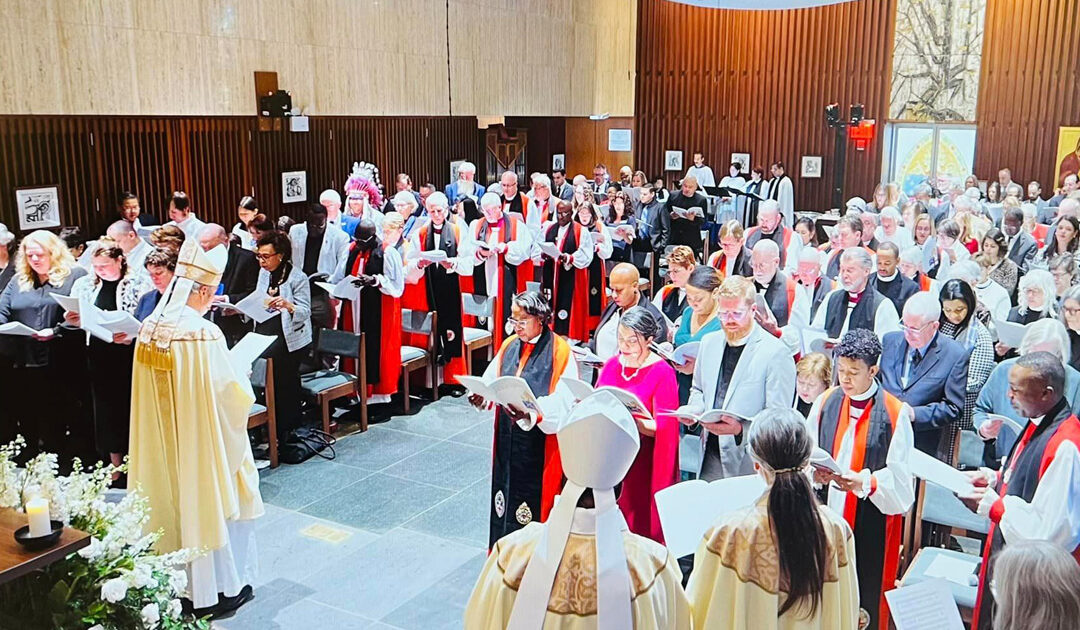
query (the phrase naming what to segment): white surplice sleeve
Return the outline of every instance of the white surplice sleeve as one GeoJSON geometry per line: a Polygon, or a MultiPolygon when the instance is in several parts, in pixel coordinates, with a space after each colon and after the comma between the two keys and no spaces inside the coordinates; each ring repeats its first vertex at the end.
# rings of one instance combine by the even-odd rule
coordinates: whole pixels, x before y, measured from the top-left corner
{"type": "Polygon", "coordinates": [[[593,239],[591,231],[583,228],[581,231],[581,237],[577,249],[572,256],[572,265],[579,269],[587,269],[593,260],[593,239]]]}
{"type": "Polygon", "coordinates": [[[532,250],[534,241],[531,229],[519,225],[517,232],[516,238],[507,242],[506,262],[513,265],[519,265],[530,259],[532,255],[532,250]]]}
{"type": "Polygon", "coordinates": [[[598,235],[593,238],[594,247],[596,251],[596,255],[602,260],[608,260],[612,255],[614,249],[611,235],[607,233],[603,225],[599,225],[598,235]]]}
{"type": "Polygon", "coordinates": [[[800,331],[810,326],[810,301],[797,285],[795,292],[795,298],[793,302],[787,325],[780,328],[780,338],[791,351],[793,356],[799,353],[801,349],[801,336],[800,331]]]}
{"type": "Polygon", "coordinates": [[[405,271],[400,255],[395,248],[386,248],[383,253],[383,273],[375,275],[377,285],[382,293],[394,298],[400,297],[404,293],[405,271]]]}
{"type": "Polygon", "coordinates": [[[914,447],[912,423],[913,412],[910,406],[904,403],[899,414],[886,457],[886,467],[870,474],[871,488],[869,499],[882,513],[888,515],[906,513],[914,501],[914,480],[909,464],[910,455],[914,447]]]}
{"type": "Polygon", "coordinates": [[[1005,496],[996,501],[989,510],[990,518],[998,522],[1006,544],[1020,540],[1035,539],[1050,541],[1069,551],[1080,546],[1080,452],[1072,441],[1066,440],[1059,445],[1051,463],[1042,477],[1030,504],[1017,496],[1005,496]]]}
{"type": "Polygon", "coordinates": [[[408,249],[408,254],[403,262],[404,268],[405,281],[409,284],[417,284],[419,280],[424,274],[424,270],[419,267],[421,249],[422,249],[418,235],[418,231],[414,231],[409,240],[411,245],[408,249]]]}
{"type": "MultiPolygon", "coordinates": [[[[900,318],[891,300],[883,299],[875,314],[875,332],[881,340],[886,333],[900,330],[900,318]]],[[[819,308],[819,313],[823,310],[819,308]]]]}
{"type": "Polygon", "coordinates": [[[537,419],[533,424],[546,434],[555,434],[563,420],[568,417],[575,403],[575,398],[561,378],[578,378],[579,374],[577,363],[572,357],[567,363],[565,368],[552,393],[548,396],[538,397],[537,402],[543,414],[542,418],[537,419]]]}

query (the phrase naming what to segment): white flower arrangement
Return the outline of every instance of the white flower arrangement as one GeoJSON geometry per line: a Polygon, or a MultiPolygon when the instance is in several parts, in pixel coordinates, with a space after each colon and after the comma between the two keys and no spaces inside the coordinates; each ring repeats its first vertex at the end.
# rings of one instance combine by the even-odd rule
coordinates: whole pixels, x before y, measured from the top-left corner
{"type": "Polygon", "coordinates": [[[100,465],[85,471],[80,461],[74,459],[70,476],[59,476],[56,454],[39,454],[19,469],[15,461],[25,444],[21,438],[0,447],[0,508],[24,509],[25,501],[37,496],[49,499],[51,517],[91,534],[90,545],[45,569],[0,586],[0,628],[10,624],[27,630],[40,629],[118,630],[137,629],[185,630],[209,628],[208,622],[183,615],[179,598],[188,586],[185,565],[202,553],[186,549],[158,556],[151,548],[161,534],[142,532],[149,518],[149,502],[134,489],[116,503],[106,501],[105,495],[114,473],[126,468],[100,465]]]}

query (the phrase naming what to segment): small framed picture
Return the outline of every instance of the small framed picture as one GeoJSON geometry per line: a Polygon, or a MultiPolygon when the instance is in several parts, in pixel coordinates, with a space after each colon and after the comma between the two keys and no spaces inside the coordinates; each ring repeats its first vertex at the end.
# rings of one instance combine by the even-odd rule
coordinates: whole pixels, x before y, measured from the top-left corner
{"type": "Polygon", "coordinates": [[[665,153],[665,157],[664,162],[665,166],[664,171],[683,171],[683,151],[666,150],[665,153]]]}
{"type": "Polygon", "coordinates": [[[749,175],[752,167],[751,164],[751,154],[747,153],[732,153],[730,164],[736,163],[740,164],[740,174],[745,175],[749,175]]]}
{"type": "Polygon", "coordinates": [[[307,201],[306,171],[282,172],[282,202],[286,204],[307,201]]]}
{"type": "Polygon", "coordinates": [[[37,229],[59,227],[61,223],[59,186],[21,187],[15,189],[16,199],[19,216],[19,228],[23,231],[31,231],[37,229]]]}
{"type": "Polygon", "coordinates": [[[552,170],[560,170],[565,169],[565,154],[553,154],[552,159],[552,170]]]}
{"type": "Polygon", "coordinates": [[[801,163],[801,178],[821,178],[822,174],[822,156],[803,156],[801,163]]]}
{"type": "Polygon", "coordinates": [[[455,182],[458,178],[458,170],[461,164],[462,164],[467,160],[463,159],[458,159],[450,162],[450,182],[455,182]]]}

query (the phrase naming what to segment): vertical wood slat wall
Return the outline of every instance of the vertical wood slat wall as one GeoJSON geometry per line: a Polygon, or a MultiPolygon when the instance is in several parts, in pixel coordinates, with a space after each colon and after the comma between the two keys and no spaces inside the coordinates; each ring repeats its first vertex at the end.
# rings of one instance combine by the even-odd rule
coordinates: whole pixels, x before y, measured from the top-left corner
{"type": "Polygon", "coordinates": [[[1080,16],[1080,4],[1075,0],[1026,0],[1022,4],[1012,0],[987,0],[980,85],[976,116],[977,126],[975,172],[980,178],[996,180],[999,168],[1010,167],[1014,180],[1025,184],[1031,180],[1041,181],[1045,198],[1056,185],[1058,126],[1080,126],[1080,30],[1076,26],[1080,16]]]}
{"type": "Polygon", "coordinates": [[[305,205],[281,203],[281,172],[293,170],[307,170],[308,199],[316,202],[323,188],[341,189],[354,161],[365,160],[379,166],[384,189],[393,194],[395,173],[410,173],[416,187],[427,180],[441,188],[449,182],[449,162],[461,158],[483,165],[483,143],[474,117],[310,118],[310,132],[258,131],[255,117],[124,117],[0,116],[0,221],[16,232],[19,227],[14,191],[16,187],[60,184],[63,225],[79,225],[93,236],[101,233],[116,216],[116,201],[125,189],[141,195],[143,209],[166,221],[166,201],[172,190],[186,190],[200,219],[232,226],[240,196],[254,194],[262,211],[272,217],[287,214],[301,220],[306,213],[305,205]]]}
{"type": "Polygon", "coordinates": [[[725,176],[731,152],[750,152],[753,164],[767,168],[772,161],[784,161],[795,183],[796,208],[822,210],[830,207],[835,132],[824,125],[824,107],[830,103],[838,102],[846,116],[848,104],[863,102],[867,117],[879,120],[879,132],[867,150],[859,153],[849,144],[844,197],[870,195],[879,178],[883,145],[881,139],[889,98],[896,0],[866,0],[810,9],[779,11],[743,11],[707,9],[664,0],[639,0],[636,103],[635,162],[653,179],[662,173],[664,150],[683,150],[684,169],[690,165],[692,152],[702,149],[718,177],[725,176]],[[802,155],[823,156],[823,173],[821,179],[802,179],[799,174],[802,155]]]}

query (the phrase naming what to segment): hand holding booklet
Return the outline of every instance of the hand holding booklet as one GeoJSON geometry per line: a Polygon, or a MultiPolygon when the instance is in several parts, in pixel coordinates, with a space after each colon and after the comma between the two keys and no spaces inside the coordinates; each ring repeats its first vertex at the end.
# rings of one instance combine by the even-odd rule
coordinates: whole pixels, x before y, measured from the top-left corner
{"type": "Polygon", "coordinates": [[[315,282],[315,284],[329,293],[332,297],[354,301],[358,299],[360,289],[354,286],[353,282],[357,280],[357,276],[349,275],[344,278],[336,284],[319,281],[315,282]]]}
{"type": "Polygon", "coordinates": [[[442,250],[437,249],[435,250],[428,250],[420,252],[418,256],[420,259],[435,263],[443,262],[448,260],[446,252],[442,250]]]}
{"type": "Polygon", "coordinates": [[[13,321],[4,324],[0,324],[0,334],[15,336],[28,336],[49,337],[53,335],[53,331],[50,327],[40,330],[36,330],[17,321],[13,321]]]}
{"type": "Polygon", "coordinates": [[[740,422],[749,422],[750,418],[728,410],[722,409],[712,409],[699,414],[695,414],[683,411],[664,412],[662,415],[673,417],[682,421],[690,421],[691,423],[708,424],[718,424],[725,423],[724,417],[732,418],[740,422]]]}
{"type": "Polygon", "coordinates": [[[758,474],[727,478],[709,482],[699,479],[681,482],[655,493],[655,501],[663,532],[666,545],[677,558],[694,553],[708,530],[725,515],[752,505],[767,490],[767,485],[758,474]]]}
{"type": "Polygon", "coordinates": [[[262,323],[273,317],[280,315],[280,311],[276,309],[267,308],[267,303],[270,299],[267,294],[255,291],[235,304],[228,305],[223,307],[238,311],[258,323],[262,323]]]}
{"type": "Polygon", "coordinates": [[[1027,326],[1015,322],[1011,322],[994,318],[993,322],[998,335],[998,341],[1007,346],[1013,348],[1019,348],[1023,338],[1027,330],[1027,326]]]}
{"type": "Polygon", "coordinates": [[[588,364],[586,365],[601,366],[606,362],[594,353],[586,346],[571,345],[571,350],[573,353],[575,358],[578,362],[588,364]]]}
{"type": "Polygon", "coordinates": [[[528,411],[540,415],[541,411],[535,395],[528,384],[523,378],[515,376],[503,376],[489,381],[479,377],[461,375],[457,377],[459,383],[473,393],[496,405],[508,407],[521,411],[528,411]]]}
{"type": "Polygon", "coordinates": [[[653,417],[649,410],[637,396],[630,392],[616,387],[604,386],[595,388],[587,382],[572,377],[563,377],[559,380],[565,384],[575,399],[579,401],[584,399],[598,391],[607,391],[614,395],[627,409],[633,416],[648,419],[653,417]]]}
{"type": "Polygon", "coordinates": [[[559,259],[562,253],[556,244],[548,242],[543,242],[539,244],[540,251],[545,255],[553,259],[559,259]]]}
{"type": "Polygon", "coordinates": [[[810,458],[810,465],[815,468],[837,475],[843,475],[844,471],[833,458],[830,454],[819,447],[815,447],[812,452],[810,458]]]}
{"type": "Polygon", "coordinates": [[[690,360],[696,360],[700,350],[700,342],[690,342],[683,344],[676,348],[672,349],[671,343],[666,342],[658,344],[652,344],[651,349],[664,359],[676,365],[683,366],[690,360]]]}
{"type": "Polygon", "coordinates": [[[909,466],[913,475],[927,481],[943,487],[962,497],[968,496],[973,493],[974,487],[968,475],[944,462],[917,449],[912,449],[909,458],[909,466]]]}

